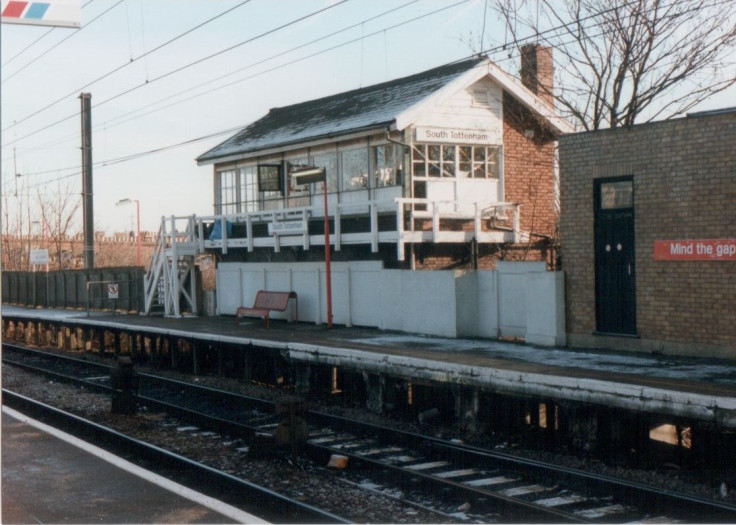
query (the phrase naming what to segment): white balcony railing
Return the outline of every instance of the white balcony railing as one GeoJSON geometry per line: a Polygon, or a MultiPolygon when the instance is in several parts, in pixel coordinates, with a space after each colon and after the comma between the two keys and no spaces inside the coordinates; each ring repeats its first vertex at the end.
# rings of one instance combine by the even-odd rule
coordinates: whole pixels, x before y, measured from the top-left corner
{"type": "MultiPolygon", "coordinates": [[[[377,252],[379,243],[397,243],[397,258],[404,261],[404,246],[408,243],[451,243],[468,242],[475,238],[480,243],[512,243],[520,240],[520,204],[504,202],[480,202],[474,203],[404,198],[398,198],[391,201],[371,201],[333,205],[327,210],[333,224],[330,242],[337,251],[344,245],[369,244],[373,252],[377,252]],[[368,217],[364,231],[341,232],[341,220],[345,217],[368,217]],[[379,227],[379,217],[395,216],[394,228],[379,227]],[[446,227],[444,219],[467,222],[472,225],[464,228],[446,227]],[[503,222],[494,226],[484,228],[484,221],[503,222]],[[425,223],[422,228],[416,226],[421,222],[425,223]]],[[[170,252],[181,254],[203,253],[207,250],[217,249],[224,253],[233,248],[244,248],[251,252],[256,248],[269,248],[277,252],[285,246],[300,246],[307,251],[312,246],[324,246],[324,236],[322,232],[310,234],[308,226],[310,220],[324,216],[323,207],[315,206],[223,215],[203,216],[163,217],[160,234],[166,238],[158,243],[170,252]],[[212,235],[218,229],[220,234],[212,235]]]]}

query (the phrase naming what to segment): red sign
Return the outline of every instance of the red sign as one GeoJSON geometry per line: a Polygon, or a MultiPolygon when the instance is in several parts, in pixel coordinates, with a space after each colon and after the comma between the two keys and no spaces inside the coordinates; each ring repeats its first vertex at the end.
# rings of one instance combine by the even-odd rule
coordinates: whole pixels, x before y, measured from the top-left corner
{"type": "Polygon", "coordinates": [[[710,261],[736,261],[736,239],[721,239],[693,240],[688,239],[684,240],[659,240],[654,242],[654,260],[687,260],[710,261]]]}

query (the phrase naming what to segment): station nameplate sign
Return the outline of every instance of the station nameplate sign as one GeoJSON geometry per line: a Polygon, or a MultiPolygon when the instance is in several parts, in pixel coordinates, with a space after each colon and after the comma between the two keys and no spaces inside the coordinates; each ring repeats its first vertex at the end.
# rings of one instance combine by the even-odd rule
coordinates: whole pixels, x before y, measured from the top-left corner
{"type": "Polygon", "coordinates": [[[658,240],[654,242],[654,260],[682,260],[705,261],[736,261],[736,239],[704,239],[698,240],[687,239],[683,240],[658,240]]]}
{"type": "Polygon", "coordinates": [[[497,144],[496,133],[491,130],[477,130],[425,127],[416,127],[416,142],[454,143],[478,144],[485,145],[497,144]]]}
{"type": "Polygon", "coordinates": [[[268,226],[269,235],[299,235],[307,233],[307,226],[306,221],[300,220],[296,221],[285,221],[273,223],[269,223],[268,226]]]}

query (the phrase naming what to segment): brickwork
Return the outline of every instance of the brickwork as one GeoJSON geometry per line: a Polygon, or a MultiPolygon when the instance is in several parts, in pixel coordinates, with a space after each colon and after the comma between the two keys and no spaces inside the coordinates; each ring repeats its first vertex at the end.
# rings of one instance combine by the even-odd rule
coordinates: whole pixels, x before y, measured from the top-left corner
{"type": "Polygon", "coordinates": [[[521,229],[544,235],[554,236],[558,217],[555,192],[555,170],[554,166],[555,144],[555,137],[541,125],[536,117],[509,95],[504,92],[504,159],[504,173],[505,201],[523,203],[521,210],[521,229]]]}
{"type": "Polygon", "coordinates": [[[551,47],[545,47],[538,44],[529,44],[521,47],[521,59],[520,76],[523,84],[542,99],[552,105],[556,102],[553,91],[554,83],[554,73],[553,52],[551,47]]]}
{"type": "Polygon", "coordinates": [[[568,340],[573,346],[590,345],[671,353],[736,358],[736,261],[654,261],[653,249],[655,240],[690,239],[728,239],[736,236],[736,110],[637,126],[563,136],[560,141],[562,266],[566,274],[566,307],[568,340]],[[593,196],[595,178],[633,176],[634,196],[636,291],[636,316],[639,339],[604,338],[592,335],[595,329],[594,211],[593,196]]]}

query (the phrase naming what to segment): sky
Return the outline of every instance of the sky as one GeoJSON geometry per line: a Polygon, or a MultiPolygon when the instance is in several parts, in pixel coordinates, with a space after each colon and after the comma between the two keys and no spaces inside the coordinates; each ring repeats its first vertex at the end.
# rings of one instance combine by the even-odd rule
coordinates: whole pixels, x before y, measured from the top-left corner
{"type": "MultiPolygon", "coordinates": [[[[482,34],[485,48],[503,46],[506,35],[500,18],[485,0],[81,0],[81,30],[5,24],[0,28],[2,129],[2,203],[9,211],[19,200],[17,193],[53,195],[60,192],[76,198],[81,193],[80,94],[86,91],[92,95],[94,228],[108,233],[135,230],[135,205],[116,206],[117,200],[139,200],[142,231],[157,231],[162,217],[213,214],[213,166],[197,166],[195,158],[274,108],[398,78],[470,56],[476,51],[482,34]]],[[[736,93],[733,89],[703,103],[692,111],[733,106],[736,93]]],[[[501,49],[490,57],[514,75],[518,62],[501,49]]],[[[81,207],[77,227],[81,231],[81,207]]]]}

